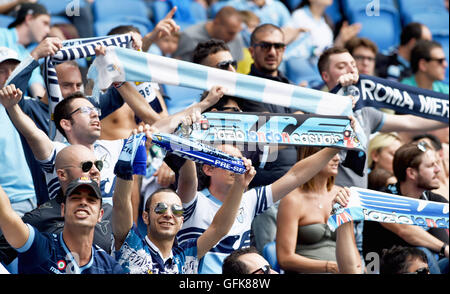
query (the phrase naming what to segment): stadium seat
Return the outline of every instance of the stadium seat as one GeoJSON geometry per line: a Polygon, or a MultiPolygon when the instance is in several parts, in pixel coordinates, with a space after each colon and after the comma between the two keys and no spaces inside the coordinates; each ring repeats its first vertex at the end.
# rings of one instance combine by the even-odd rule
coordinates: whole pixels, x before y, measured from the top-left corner
{"type": "Polygon", "coordinates": [[[342,21],[343,18],[341,10],[341,5],[339,0],[333,0],[333,1],[332,5],[328,6],[326,10],[325,11],[326,15],[328,15],[331,19],[333,23],[335,25],[342,21]]]}
{"type": "Polygon", "coordinates": [[[322,80],[317,68],[317,67],[310,63],[307,59],[300,57],[290,57],[286,62],[286,75],[289,80],[298,85],[301,81],[307,81],[309,86],[317,85],[322,83],[322,80]]]}
{"type": "Polygon", "coordinates": [[[276,243],[277,242],[273,241],[269,243],[268,243],[264,246],[262,254],[264,258],[268,261],[271,267],[276,271],[280,273],[280,267],[277,261],[276,248],[276,243]]]}
{"type": "Polygon", "coordinates": [[[362,10],[366,11],[366,8],[370,14],[372,11],[373,13],[377,12],[374,10],[383,8],[385,9],[398,10],[393,0],[375,0],[377,1],[369,0],[342,0],[341,4],[343,9],[344,16],[350,17],[354,12],[358,13],[362,10]],[[379,7],[372,6],[379,3],[379,7]]]}
{"type": "Polygon", "coordinates": [[[5,15],[0,14],[0,27],[5,28],[15,20],[15,18],[11,16],[5,15]]]}
{"type": "Polygon", "coordinates": [[[147,6],[143,0],[134,0],[130,1],[116,0],[95,0],[92,7],[93,8],[94,20],[95,22],[100,21],[108,21],[126,16],[145,18],[149,19],[149,11],[147,6]]]}
{"type": "Polygon", "coordinates": [[[71,24],[70,20],[67,17],[63,16],[56,15],[52,15],[51,18],[51,25],[58,24],[71,24]]]}
{"type": "Polygon", "coordinates": [[[429,0],[425,1],[421,0],[398,0],[398,5],[402,20],[402,24],[405,25],[411,22],[411,16],[418,13],[423,13],[430,10],[435,10],[446,11],[445,5],[443,0],[429,0]]]}
{"type": "Polygon", "coordinates": [[[209,9],[208,14],[210,19],[213,19],[219,10],[225,6],[227,6],[228,5],[230,1],[217,1],[209,7],[209,9]]]}
{"type": "MultiPolygon", "coordinates": [[[[46,7],[48,11],[51,15],[56,15],[61,13],[65,13],[67,5],[71,4],[69,3],[74,3],[73,0],[39,0],[38,3],[46,7]]],[[[79,1],[81,5],[85,1],[79,1]]]]}
{"type": "Polygon", "coordinates": [[[105,21],[96,21],[94,24],[94,31],[96,36],[105,36],[113,28],[120,25],[132,25],[139,29],[142,36],[143,36],[149,32],[153,29],[153,25],[149,19],[145,19],[137,17],[123,16],[125,17],[121,17],[105,21]]]}
{"type": "MultiPolygon", "coordinates": [[[[189,11],[185,11],[184,13],[189,13],[190,15],[186,17],[182,16],[179,10],[175,13],[173,18],[180,27],[181,31],[190,26],[199,22],[206,21],[207,19],[207,11],[202,5],[195,1],[190,0],[189,8],[188,6],[189,11]]],[[[169,1],[163,1],[157,0],[152,3],[151,7],[153,14],[153,20],[156,25],[161,19],[163,19],[173,6],[173,4],[169,1]]],[[[180,7],[177,8],[180,9],[180,7]]]]}
{"type": "Polygon", "coordinates": [[[380,52],[384,53],[399,44],[399,38],[401,31],[401,25],[398,10],[387,7],[379,7],[379,15],[369,16],[367,15],[365,6],[358,11],[352,11],[348,18],[350,24],[357,23],[363,24],[358,36],[361,37],[365,37],[376,43],[380,52]]]}
{"type": "Polygon", "coordinates": [[[165,95],[168,96],[165,101],[168,109],[169,114],[173,114],[185,109],[191,105],[200,101],[200,98],[203,93],[202,90],[192,88],[175,86],[171,85],[162,85],[165,95]]]}
{"type": "Polygon", "coordinates": [[[449,30],[449,13],[447,10],[437,9],[428,9],[422,11],[404,15],[403,18],[403,23],[406,25],[411,22],[419,22],[427,26],[430,30],[432,34],[448,34],[449,30]]]}

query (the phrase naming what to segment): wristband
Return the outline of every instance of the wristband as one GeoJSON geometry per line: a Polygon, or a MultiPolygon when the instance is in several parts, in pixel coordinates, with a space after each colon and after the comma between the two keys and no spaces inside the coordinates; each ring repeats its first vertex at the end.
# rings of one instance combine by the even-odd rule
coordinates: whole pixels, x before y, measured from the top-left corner
{"type": "Polygon", "coordinates": [[[111,84],[113,85],[113,87],[117,89],[121,87],[126,83],[124,82],[115,82],[111,84]]]}

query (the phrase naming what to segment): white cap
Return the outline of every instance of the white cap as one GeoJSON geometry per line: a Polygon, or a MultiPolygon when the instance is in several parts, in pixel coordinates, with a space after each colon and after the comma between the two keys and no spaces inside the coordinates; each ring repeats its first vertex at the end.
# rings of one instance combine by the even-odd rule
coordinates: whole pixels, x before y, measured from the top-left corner
{"type": "Polygon", "coordinates": [[[19,62],[21,61],[17,52],[7,47],[0,47],[0,63],[2,63],[7,60],[16,60],[19,62]]]}

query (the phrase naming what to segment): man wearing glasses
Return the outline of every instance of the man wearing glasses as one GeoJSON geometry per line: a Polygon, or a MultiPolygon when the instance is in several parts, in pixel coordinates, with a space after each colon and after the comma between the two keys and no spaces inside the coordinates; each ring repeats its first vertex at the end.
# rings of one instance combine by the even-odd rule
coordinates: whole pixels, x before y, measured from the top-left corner
{"type": "Polygon", "coordinates": [[[380,268],[380,274],[429,274],[430,272],[428,266],[427,257],[423,251],[414,247],[393,246],[392,248],[383,250],[383,256],[381,257],[380,268]]]}
{"type": "Polygon", "coordinates": [[[273,270],[267,260],[262,256],[261,256],[256,248],[251,246],[252,247],[242,248],[234,251],[229,255],[225,259],[222,266],[222,274],[232,275],[235,274],[279,274],[274,270],[273,270]]]}
{"type": "MultiPolygon", "coordinates": [[[[422,227],[414,225],[409,225],[390,223],[365,222],[363,234],[363,249],[365,253],[372,252],[376,252],[381,255],[383,248],[390,248],[394,245],[409,246],[416,246],[427,254],[428,262],[431,274],[448,273],[449,241],[448,233],[446,229],[422,227]],[[441,256],[436,260],[436,255],[441,256]]],[[[396,185],[389,186],[386,192],[423,200],[448,203],[448,200],[441,196],[430,191],[439,187],[440,184],[438,176],[440,169],[435,151],[426,142],[420,142],[417,144],[408,144],[404,145],[397,150],[394,156],[393,164],[394,174],[398,181],[396,185]]]]}
{"type": "Polygon", "coordinates": [[[176,241],[176,236],[184,222],[185,215],[180,196],[184,197],[196,192],[196,176],[195,163],[187,159],[180,171],[180,177],[177,192],[170,189],[159,189],[149,196],[144,206],[142,217],[144,222],[147,226],[147,232],[144,238],[140,236],[137,226],[133,222],[133,215],[131,195],[132,182],[120,173],[124,171],[117,171],[117,187],[114,193],[113,220],[112,224],[114,237],[115,255],[117,261],[121,264],[125,271],[135,274],[198,274],[199,263],[203,263],[202,257],[225,236],[234,224],[245,188],[256,173],[250,161],[243,158],[247,171],[244,175],[235,174],[225,201],[216,213],[210,212],[213,218],[212,222],[200,236],[193,236],[180,245],[176,241]],[[184,177],[191,179],[189,183],[185,184],[184,177]]]}
{"type": "Polygon", "coordinates": [[[449,93],[449,86],[440,81],[445,80],[445,72],[448,65],[445,54],[442,48],[442,45],[435,41],[419,40],[411,51],[411,59],[410,63],[413,74],[412,76],[404,79],[401,82],[405,84],[413,86],[431,90],[442,93],[447,94],[449,93]]]}
{"type": "MultiPolygon", "coordinates": [[[[100,172],[103,166],[103,162],[96,159],[95,155],[91,150],[84,146],[80,145],[71,145],[62,149],[57,155],[55,161],[55,167],[61,188],[55,198],[44,203],[37,208],[27,213],[22,217],[22,221],[34,227],[37,231],[57,234],[62,231],[64,224],[64,218],[61,213],[61,204],[63,201],[64,195],[70,182],[82,177],[90,179],[100,185],[100,172]]],[[[111,224],[112,205],[105,203],[102,204],[103,214],[102,220],[95,226],[93,243],[109,253],[111,249],[111,235],[112,231],[111,224]]],[[[17,273],[16,264],[11,262],[17,257],[17,251],[8,244],[4,236],[0,237],[0,262],[9,266],[10,273],[17,273]]]]}

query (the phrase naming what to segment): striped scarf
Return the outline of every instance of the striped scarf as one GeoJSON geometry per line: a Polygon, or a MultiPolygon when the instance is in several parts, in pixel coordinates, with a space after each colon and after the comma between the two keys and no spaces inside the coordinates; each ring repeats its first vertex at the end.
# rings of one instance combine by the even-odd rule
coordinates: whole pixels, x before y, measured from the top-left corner
{"type": "Polygon", "coordinates": [[[114,36],[93,38],[69,40],[62,43],[64,47],[57,52],[54,56],[49,56],[45,58],[44,69],[44,79],[46,86],[49,99],[49,113],[50,117],[49,134],[48,134],[51,139],[59,141],[63,140],[62,135],[57,132],[53,119],[54,109],[59,102],[63,100],[56,73],[55,66],[66,61],[95,56],[95,47],[100,44],[106,46],[128,47],[131,42],[131,36],[128,34],[114,36]]]}

